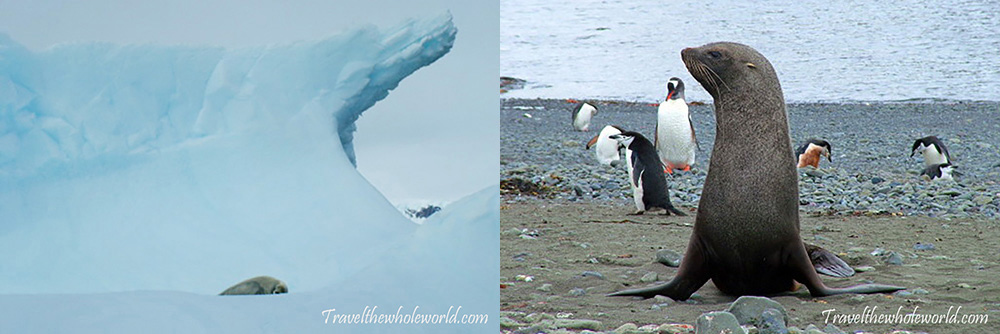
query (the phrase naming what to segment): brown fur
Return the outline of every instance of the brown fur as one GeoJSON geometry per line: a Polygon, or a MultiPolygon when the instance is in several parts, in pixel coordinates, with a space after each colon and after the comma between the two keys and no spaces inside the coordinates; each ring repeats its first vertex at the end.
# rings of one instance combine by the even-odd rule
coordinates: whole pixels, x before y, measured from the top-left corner
{"type": "Polygon", "coordinates": [[[733,295],[770,295],[793,290],[796,281],[804,284],[814,296],[847,293],[892,292],[903,288],[878,285],[863,285],[845,289],[832,289],[825,286],[817,275],[799,235],[798,196],[798,181],[783,94],[775,72],[770,62],[754,49],[741,44],[722,42],[682,50],[682,58],[689,71],[714,98],[717,127],[715,143],[698,210],[696,221],[687,251],[676,276],[664,285],[612,294],[647,297],[662,295],[683,301],[710,279],[722,292],[733,295]]]}

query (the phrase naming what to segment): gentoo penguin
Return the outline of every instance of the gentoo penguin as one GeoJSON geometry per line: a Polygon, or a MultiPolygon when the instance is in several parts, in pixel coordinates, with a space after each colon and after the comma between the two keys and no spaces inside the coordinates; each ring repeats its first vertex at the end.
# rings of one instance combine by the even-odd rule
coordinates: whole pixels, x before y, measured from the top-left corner
{"type": "Polygon", "coordinates": [[[926,167],[920,174],[922,178],[929,181],[944,180],[954,180],[952,174],[958,174],[958,172],[954,171],[954,167],[949,163],[943,163],[926,167]]]}
{"type": "Polygon", "coordinates": [[[599,134],[593,137],[585,146],[588,151],[591,147],[595,147],[595,156],[600,164],[616,167],[621,164],[620,154],[619,151],[620,145],[617,141],[610,138],[611,135],[619,134],[626,130],[613,125],[607,125],[601,130],[599,134]]]}
{"type": "Polygon", "coordinates": [[[664,173],[662,173],[663,167],[655,153],[655,149],[651,142],[639,133],[630,131],[625,131],[619,134],[610,135],[610,138],[615,140],[625,147],[625,153],[630,179],[630,184],[633,190],[633,196],[637,209],[636,215],[642,214],[648,209],[659,207],[666,210],[665,215],[672,213],[682,216],[686,215],[671,204],[669,197],[669,190],[664,173]]]}
{"type": "Polygon", "coordinates": [[[662,164],[665,166],[664,172],[672,173],[674,168],[688,172],[695,160],[695,153],[697,146],[694,130],[687,105],[684,98],[684,85],[680,78],[673,77],[666,84],[667,91],[665,100],[659,104],[655,137],[655,146],[662,164]]]}
{"type": "Polygon", "coordinates": [[[578,131],[589,131],[589,128],[592,117],[597,114],[597,108],[591,104],[584,102],[582,102],[577,104],[573,110],[572,117],[573,115],[573,124],[574,128],[578,131]]]}
{"type": "Polygon", "coordinates": [[[819,167],[820,156],[824,156],[828,158],[828,161],[832,162],[831,153],[832,147],[826,140],[814,139],[810,139],[796,150],[796,154],[798,162],[797,167],[801,168],[806,166],[819,167]]]}
{"type": "Polygon", "coordinates": [[[935,135],[918,139],[914,142],[911,153],[911,157],[916,153],[921,153],[925,160],[925,166],[928,167],[947,163],[951,163],[950,156],[946,147],[935,135]]]}

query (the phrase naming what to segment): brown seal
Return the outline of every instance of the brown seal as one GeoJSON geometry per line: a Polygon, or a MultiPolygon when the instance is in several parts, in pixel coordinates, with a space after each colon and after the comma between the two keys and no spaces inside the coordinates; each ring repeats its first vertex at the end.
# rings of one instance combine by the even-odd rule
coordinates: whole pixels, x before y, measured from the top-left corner
{"type": "Polygon", "coordinates": [[[691,239],[677,275],[667,284],[641,289],[618,292],[612,296],[639,296],[647,298],[662,295],[678,300],[685,300],[710,279],[722,292],[732,295],[771,295],[795,290],[797,282],[804,284],[813,297],[847,293],[870,293],[898,291],[905,288],[890,285],[867,284],[844,288],[832,288],[825,286],[818,276],[800,237],[798,202],[798,181],[782,90],[772,65],[767,59],[751,47],[736,43],[720,42],[682,50],[681,56],[689,72],[713,96],[717,126],[716,137],[691,239]]]}

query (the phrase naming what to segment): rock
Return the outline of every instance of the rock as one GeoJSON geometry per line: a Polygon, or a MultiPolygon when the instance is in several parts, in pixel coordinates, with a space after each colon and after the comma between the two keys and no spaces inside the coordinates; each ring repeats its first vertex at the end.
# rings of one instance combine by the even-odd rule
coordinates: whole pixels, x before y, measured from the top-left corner
{"type": "Polygon", "coordinates": [[[917,288],[912,291],[914,295],[925,295],[931,293],[927,290],[922,288],[917,288]]]}
{"type": "Polygon", "coordinates": [[[993,198],[989,196],[977,196],[972,199],[974,203],[981,206],[989,204],[989,203],[993,202],[993,198]]]}
{"type": "Polygon", "coordinates": [[[661,249],[656,252],[656,261],[662,264],[666,265],[670,267],[679,267],[680,262],[682,258],[681,254],[667,249],[661,249]]]}
{"type": "Polygon", "coordinates": [[[914,245],[914,249],[919,251],[934,250],[935,248],[934,244],[932,243],[924,243],[918,242],[914,245]]]}
{"type": "Polygon", "coordinates": [[[505,316],[501,316],[499,319],[499,323],[501,328],[514,328],[523,327],[524,325],[510,318],[505,316]]]}
{"type": "Polygon", "coordinates": [[[576,185],[573,187],[574,193],[575,191],[576,196],[580,197],[584,196],[587,192],[584,188],[578,185],[576,185]]]}
{"type": "Polygon", "coordinates": [[[871,183],[873,184],[877,184],[881,183],[885,181],[883,178],[879,177],[874,177],[871,179],[871,183]]]}
{"type": "Polygon", "coordinates": [[[663,324],[657,327],[657,333],[662,334],[685,334],[693,332],[693,326],[686,324],[663,324]]]}
{"type": "Polygon", "coordinates": [[[739,324],[759,325],[762,320],[762,315],[766,309],[772,308],[778,311],[782,314],[782,318],[787,324],[788,318],[786,310],[780,303],[765,297],[745,296],[741,296],[726,310],[735,316],[739,324]]]}
{"type": "Polygon", "coordinates": [[[702,314],[697,319],[695,325],[695,334],[707,334],[730,333],[744,333],[744,331],[733,314],[722,311],[716,311],[702,314]]]}
{"type": "Polygon", "coordinates": [[[544,284],[537,288],[538,291],[548,292],[551,292],[552,288],[552,284],[546,283],[544,284]]]}
{"type": "Polygon", "coordinates": [[[785,315],[783,312],[773,308],[767,308],[761,315],[761,322],[758,326],[760,334],[788,334],[788,329],[786,328],[785,315]]]}
{"type": "Polygon", "coordinates": [[[581,288],[575,288],[571,290],[570,289],[569,294],[570,296],[574,296],[577,297],[586,295],[586,290],[581,288]]]}
{"type": "Polygon", "coordinates": [[[521,234],[521,230],[516,228],[512,228],[502,232],[501,234],[507,236],[519,235],[521,234]]]}
{"type": "Polygon", "coordinates": [[[804,334],[826,334],[821,330],[817,327],[817,326],[810,324],[803,331],[804,334]]]}
{"type": "Polygon", "coordinates": [[[857,272],[865,272],[875,270],[875,268],[871,266],[859,266],[854,268],[854,270],[857,272]]]}
{"type": "Polygon", "coordinates": [[[638,326],[632,323],[625,323],[617,328],[613,331],[614,333],[623,334],[633,332],[637,330],[638,326]]]}
{"type": "Polygon", "coordinates": [[[600,279],[605,279],[605,276],[602,274],[598,272],[594,271],[585,271],[580,275],[583,277],[594,277],[600,279]]]}
{"type": "Polygon", "coordinates": [[[828,325],[824,327],[823,332],[826,334],[846,334],[845,332],[833,324],[826,324],[828,325]]]}
{"type": "Polygon", "coordinates": [[[647,272],[647,273],[643,275],[640,279],[641,282],[648,283],[654,282],[658,279],[658,274],[655,272],[647,272]]]}
{"type": "Polygon", "coordinates": [[[959,283],[958,285],[957,283],[957,287],[965,289],[976,289],[970,285],[966,283],[959,283]]]}
{"type": "Polygon", "coordinates": [[[580,329],[597,330],[602,327],[602,323],[596,320],[582,319],[553,319],[553,325],[558,328],[575,329],[580,329]]]}
{"type": "Polygon", "coordinates": [[[538,323],[545,320],[554,320],[555,318],[556,317],[552,315],[547,313],[532,313],[526,316],[525,317],[525,321],[526,321],[533,324],[538,323]]]}
{"type": "Polygon", "coordinates": [[[894,251],[892,251],[887,255],[883,257],[883,261],[888,264],[891,265],[901,265],[905,262],[903,262],[903,257],[898,253],[894,251]]]}

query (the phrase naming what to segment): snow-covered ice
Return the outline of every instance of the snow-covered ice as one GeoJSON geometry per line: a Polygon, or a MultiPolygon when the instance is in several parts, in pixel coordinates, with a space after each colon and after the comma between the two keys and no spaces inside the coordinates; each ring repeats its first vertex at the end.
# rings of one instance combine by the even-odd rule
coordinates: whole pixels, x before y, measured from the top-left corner
{"type": "Polygon", "coordinates": [[[319,41],[236,49],[209,47],[73,43],[32,53],[9,37],[0,35],[0,252],[11,255],[0,258],[0,332],[254,332],[331,330],[348,331],[464,332],[495,329],[499,300],[496,284],[498,191],[494,186],[451,204],[419,226],[407,220],[354,169],[353,125],[363,111],[385,97],[405,76],[447,54],[457,34],[449,14],[433,18],[409,21],[392,28],[363,27],[319,41]],[[379,312],[411,311],[441,313],[460,305],[464,314],[485,313],[492,317],[488,327],[324,324],[323,310],[335,308],[346,313],[361,313],[365,306],[379,306],[379,312]],[[221,297],[215,295],[236,282],[266,274],[289,283],[289,295],[221,297]]]}

